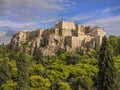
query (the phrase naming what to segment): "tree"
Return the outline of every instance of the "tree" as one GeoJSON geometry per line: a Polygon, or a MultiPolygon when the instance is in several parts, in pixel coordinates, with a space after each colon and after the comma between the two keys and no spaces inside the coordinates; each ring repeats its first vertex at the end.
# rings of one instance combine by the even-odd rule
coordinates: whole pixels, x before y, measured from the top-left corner
{"type": "Polygon", "coordinates": [[[91,86],[92,88],[93,82],[94,81],[90,80],[92,79],[86,76],[77,76],[79,77],[71,78],[70,82],[72,89],[73,90],[85,90],[83,89],[87,90],[90,90],[91,86]]]}
{"type": "Polygon", "coordinates": [[[117,42],[118,40],[118,52],[120,56],[120,38],[119,36],[117,42]]]}
{"type": "Polygon", "coordinates": [[[66,82],[59,81],[55,81],[51,87],[51,89],[49,90],[71,90],[70,85],[66,82]]]}
{"type": "Polygon", "coordinates": [[[66,52],[66,50],[61,48],[59,49],[57,49],[59,50],[55,53],[59,56],[64,53],[66,52]]]}
{"type": "Polygon", "coordinates": [[[12,80],[7,80],[1,87],[2,90],[16,90],[17,84],[17,83],[12,80]]]}
{"type": "Polygon", "coordinates": [[[16,57],[16,62],[18,71],[17,72],[17,80],[18,88],[17,86],[18,90],[29,90],[29,81],[28,68],[28,60],[30,59],[28,55],[22,52],[19,52],[16,57]]]}
{"type": "Polygon", "coordinates": [[[67,64],[69,65],[70,64],[74,65],[78,63],[80,60],[80,55],[76,54],[72,54],[72,53],[66,57],[67,64]]]}
{"type": "Polygon", "coordinates": [[[0,86],[6,82],[7,80],[11,79],[11,75],[10,68],[8,64],[9,60],[9,58],[4,57],[3,59],[3,63],[1,68],[0,69],[0,86]]]}
{"type": "Polygon", "coordinates": [[[31,90],[49,90],[49,88],[51,84],[49,80],[49,79],[41,77],[42,76],[36,75],[34,75],[30,77],[30,82],[31,90]]]}
{"type": "Polygon", "coordinates": [[[36,60],[36,63],[41,63],[42,61],[42,54],[40,48],[37,47],[37,44],[35,44],[33,55],[35,60],[36,60]]]}
{"type": "Polygon", "coordinates": [[[119,51],[118,46],[118,37],[112,35],[110,36],[109,37],[109,42],[113,50],[113,53],[115,56],[118,55],[119,52],[118,49],[119,51]]]}
{"type": "Polygon", "coordinates": [[[108,41],[106,37],[103,37],[103,41],[100,49],[99,57],[98,66],[99,70],[98,75],[98,82],[97,89],[100,90],[117,90],[116,83],[116,78],[115,80],[116,75],[116,71],[114,65],[114,58],[113,60],[112,50],[110,44],[109,45],[108,41]]]}
{"type": "Polygon", "coordinates": [[[7,56],[6,55],[6,48],[3,42],[3,57],[7,56]]]}

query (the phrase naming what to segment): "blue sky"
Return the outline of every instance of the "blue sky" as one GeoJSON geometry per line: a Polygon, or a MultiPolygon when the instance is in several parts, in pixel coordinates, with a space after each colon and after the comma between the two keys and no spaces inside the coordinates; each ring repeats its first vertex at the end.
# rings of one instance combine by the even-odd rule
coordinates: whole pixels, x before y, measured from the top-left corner
{"type": "Polygon", "coordinates": [[[70,21],[73,22],[81,24],[92,25],[92,26],[101,25],[103,26],[104,31],[106,31],[109,36],[111,34],[116,35],[120,35],[120,0],[0,0],[0,29],[5,29],[5,28],[13,30],[29,29],[46,28],[54,27],[55,23],[60,20],[70,21]]]}

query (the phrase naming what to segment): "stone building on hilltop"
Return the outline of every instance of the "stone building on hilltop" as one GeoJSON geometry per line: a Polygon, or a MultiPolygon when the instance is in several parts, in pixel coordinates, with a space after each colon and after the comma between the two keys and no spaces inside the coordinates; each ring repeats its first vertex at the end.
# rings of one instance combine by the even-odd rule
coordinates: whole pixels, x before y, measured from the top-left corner
{"type": "Polygon", "coordinates": [[[84,48],[94,49],[96,47],[100,47],[100,44],[101,46],[103,36],[107,35],[106,34],[102,29],[102,26],[98,26],[94,27],[82,25],[79,24],[75,25],[74,23],[70,22],[62,21],[58,21],[60,22],[57,22],[54,28],[46,29],[42,29],[34,31],[24,30],[20,31],[14,35],[12,39],[10,44],[12,49],[16,48],[16,46],[22,47],[25,43],[29,47],[28,51],[34,51],[34,47],[36,46],[39,47],[44,55],[54,55],[57,51],[57,50],[61,48],[62,49],[66,49],[68,51],[75,51],[77,49],[82,48],[86,49],[84,48]]]}

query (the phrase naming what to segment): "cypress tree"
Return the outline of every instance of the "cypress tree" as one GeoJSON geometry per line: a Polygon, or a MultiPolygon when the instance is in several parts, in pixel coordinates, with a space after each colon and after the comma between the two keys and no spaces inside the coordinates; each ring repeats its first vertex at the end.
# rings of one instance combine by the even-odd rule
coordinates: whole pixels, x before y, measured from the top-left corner
{"type": "Polygon", "coordinates": [[[17,78],[18,88],[16,89],[21,90],[29,90],[29,79],[28,68],[28,64],[27,59],[28,59],[25,53],[21,52],[20,52],[17,57],[17,61],[16,62],[18,71],[17,76],[17,78]]]}
{"type": "Polygon", "coordinates": [[[116,82],[116,78],[115,80],[116,76],[116,71],[114,65],[114,61],[112,53],[112,49],[109,43],[108,42],[107,38],[105,37],[104,36],[103,40],[100,50],[99,57],[98,66],[99,70],[98,75],[98,82],[97,89],[100,90],[117,90],[116,82]]]}
{"type": "Polygon", "coordinates": [[[37,44],[35,44],[33,55],[35,60],[36,60],[37,63],[41,63],[42,58],[42,54],[40,48],[37,47],[37,44]]]}
{"type": "Polygon", "coordinates": [[[120,37],[118,37],[118,53],[120,56],[120,37]]]}
{"type": "Polygon", "coordinates": [[[7,56],[6,55],[6,48],[3,42],[3,57],[7,56]]]}

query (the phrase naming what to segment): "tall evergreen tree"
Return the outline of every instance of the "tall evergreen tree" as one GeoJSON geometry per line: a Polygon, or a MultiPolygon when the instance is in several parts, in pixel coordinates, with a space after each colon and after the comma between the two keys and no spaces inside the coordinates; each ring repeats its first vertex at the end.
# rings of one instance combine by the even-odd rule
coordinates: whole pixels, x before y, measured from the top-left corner
{"type": "Polygon", "coordinates": [[[37,63],[41,63],[42,59],[42,54],[40,48],[37,47],[37,44],[35,44],[33,55],[35,60],[36,60],[37,63]]]}
{"type": "Polygon", "coordinates": [[[11,79],[11,75],[10,68],[8,64],[9,60],[9,58],[4,57],[3,59],[3,63],[1,67],[0,68],[0,86],[6,82],[7,80],[11,79]]]}
{"type": "Polygon", "coordinates": [[[107,38],[105,37],[104,36],[103,41],[100,49],[99,58],[98,65],[99,69],[98,76],[98,84],[97,89],[100,90],[117,90],[116,82],[116,78],[115,80],[116,76],[116,71],[114,65],[114,61],[112,53],[112,50],[110,44],[108,42],[107,38]]]}
{"type": "Polygon", "coordinates": [[[118,37],[118,50],[120,56],[120,37],[118,37]]]}
{"type": "Polygon", "coordinates": [[[6,55],[6,48],[3,42],[3,57],[7,56],[6,55]]]}
{"type": "Polygon", "coordinates": [[[17,76],[18,90],[29,90],[29,81],[28,68],[28,62],[26,61],[30,58],[27,58],[26,54],[22,52],[20,52],[17,56],[17,61],[16,62],[18,71],[17,76]]]}

